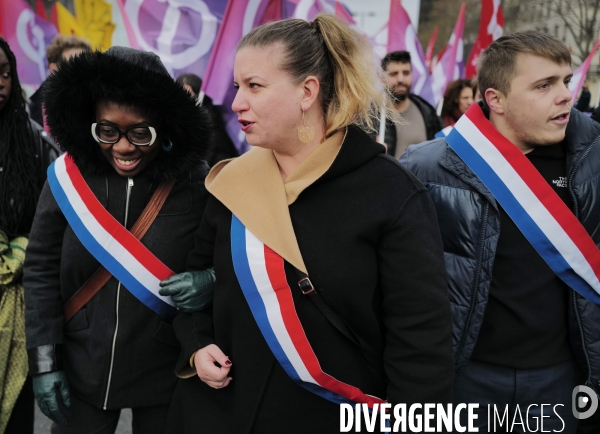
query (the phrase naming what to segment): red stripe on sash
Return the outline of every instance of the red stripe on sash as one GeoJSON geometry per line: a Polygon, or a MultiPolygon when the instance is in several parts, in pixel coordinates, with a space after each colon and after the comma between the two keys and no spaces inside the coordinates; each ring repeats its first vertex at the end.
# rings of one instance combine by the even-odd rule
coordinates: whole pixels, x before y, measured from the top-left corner
{"type": "Polygon", "coordinates": [[[386,402],[377,398],[363,393],[360,389],[342,382],[323,372],[315,354],[306,336],[297,314],[291,291],[286,278],[283,258],[264,244],[265,262],[268,276],[277,297],[284,323],[293,344],[313,379],[324,388],[356,402],[367,402],[371,409],[375,403],[381,404],[386,402]]]}
{"type": "Polygon", "coordinates": [[[468,117],[514,169],[544,206],[554,217],[558,223],[577,246],[593,269],[596,276],[600,279],[600,253],[597,246],[573,213],[560,198],[552,188],[519,149],[498,131],[485,116],[481,109],[478,105],[475,110],[469,110],[465,113],[468,117]]]}
{"type": "Polygon", "coordinates": [[[98,200],[89,187],[71,157],[67,155],[65,158],[65,167],[75,189],[90,212],[104,229],[112,236],[127,250],[150,272],[156,276],[159,280],[163,280],[171,276],[174,273],[166,266],[153,254],[105,209],[98,200]]]}

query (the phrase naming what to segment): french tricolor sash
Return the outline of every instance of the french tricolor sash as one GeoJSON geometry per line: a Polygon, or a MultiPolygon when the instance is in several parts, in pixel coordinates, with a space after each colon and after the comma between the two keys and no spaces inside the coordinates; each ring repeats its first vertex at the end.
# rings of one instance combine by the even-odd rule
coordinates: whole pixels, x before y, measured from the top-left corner
{"type": "Polygon", "coordinates": [[[337,404],[367,404],[370,409],[376,404],[385,403],[382,399],[363,393],[360,389],[342,382],[323,372],[304,331],[296,312],[290,287],[287,282],[284,267],[284,259],[263,243],[246,228],[237,217],[233,214],[231,228],[231,242],[233,263],[237,278],[254,317],[269,347],[289,377],[299,385],[317,395],[337,404]]]}
{"type": "Polygon", "coordinates": [[[170,319],[176,314],[177,310],[170,298],[159,296],[159,282],[175,274],[137,239],[105,209],[92,192],[69,154],[63,154],[48,167],[48,182],[55,199],[69,224],[80,241],[90,253],[142,303],[165,319],[170,319]]]}
{"type": "Polygon", "coordinates": [[[528,240],[550,267],[567,285],[592,302],[600,305],[600,251],[586,230],[556,193],[519,149],[495,129],[477,104],[473,104],[459,120],[446,139],[449,145],[486,186],[528,240]]]}
{"type": "Polygon", "coordinates": [[[442,138],[447,137],[454,127],[452,126],[448,126],[439,131],[435,134],[435,138],[442,138]]]}

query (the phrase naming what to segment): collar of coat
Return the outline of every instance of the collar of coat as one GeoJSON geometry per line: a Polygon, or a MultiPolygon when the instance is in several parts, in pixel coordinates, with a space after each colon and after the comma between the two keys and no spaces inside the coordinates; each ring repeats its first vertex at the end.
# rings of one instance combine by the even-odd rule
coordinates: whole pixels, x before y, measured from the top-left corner
{"type": "Polygon", "coordinates": [[[206,186],[209,192],[222,202],[254,235],[298,269],[307,273],[294,232],[288,208],[304,190],[320,178],[331,166],[342,147],[345,131],[338,131],[313,151],[284,181],[281,177],[278,164],[271,149],[255,148],[238,158],[220,162],[211,171],[206,179],[206,186]]]}
{"type": "Polygon", "coordinates": [[[296,201],[302,192],[318,181],[323,182],[352,172],[379,154],[385,155],[385,148],[371,139],[366,132],[351,124],[346,131],[337,132],[317,148],[284,182],[281,177],[278,165],[271,150],[256,148],[236,159],[223,161],[215,166],[206,179],[207,190],[224,204],[258,238],[295,267],[308,274],[297,242],[288,207],[296,201]]]}

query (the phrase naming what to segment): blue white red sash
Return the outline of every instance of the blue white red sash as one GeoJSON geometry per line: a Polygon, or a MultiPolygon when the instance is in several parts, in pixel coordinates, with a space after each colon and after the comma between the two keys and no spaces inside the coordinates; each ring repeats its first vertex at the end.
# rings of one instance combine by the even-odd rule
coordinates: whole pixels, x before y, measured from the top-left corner
{"type": "Polygon", "coordinates": [[[448,126],[444,128],[436,133],[435,136],[437,138],[442,138],[447,137],[454,127],[452,126],[448,126]]]}
{"type": "Polygon", "coordinates": [[[506,138],[498,132],[485,116],[480,106],[474,103],[459,120],[446,140],[451,147],[487,187],[524,235],[551,268],[567,285],[592,302],[600,305],[600,251],[583,226],[522,152],[506,138]]]}
{"type": "Polygon", "coordinates": [[[48,182],[54,196],[68,222],[80,241],[93,256],[138,299],[149,308],[166,319],[172,318],[178,311],[169,297],[163,297],[158,294],[159,282],[175,274],[151,252],[108,212],[97,199],[87,184],[70,156],[63,154],[48,168],[48,182]]]}
{"type": "Polygon", "coordinates": [[[357,403],[366,404],[372,409],[374,404],[385,403],[379,398],[363,393],[360,389],[342,382],[323,372],[304,331],[296,312],[290,287],[287,282],[284,267],[284,259],[259,240],[233,214],[231,229],[231,239],[232,255],[235,272],[245,297],[256,321],[266,341],[276,358],[290,378],[302,387],[332,402],[339,404],[345,403],[350,404],[357,403]]]}

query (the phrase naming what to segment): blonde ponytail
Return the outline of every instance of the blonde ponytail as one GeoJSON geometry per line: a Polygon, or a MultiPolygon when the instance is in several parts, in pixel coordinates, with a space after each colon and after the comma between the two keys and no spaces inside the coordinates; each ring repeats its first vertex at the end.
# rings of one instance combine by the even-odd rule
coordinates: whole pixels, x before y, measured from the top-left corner
{"type": "Polygon", "coordinates": [[[282,69],[287,71],[298,83],[310,75],[316,76],[321,84],[320,102],[323,109],[326,137],[351,124],[356,124],[368,130],[373,130],[373,118],[378,118],[381,107],[387,107],[388,117],[396,113],[387,96],[374,53],[368,41],[362,35],[334,16],[327,14],[319,14],[311,23],[298,19],[281,20],[265,24],[250,31],[238,44],[238,51],[246,46],[266,46],[280,42],[285,48],[286,56],[281,65],[282,69]]]}

